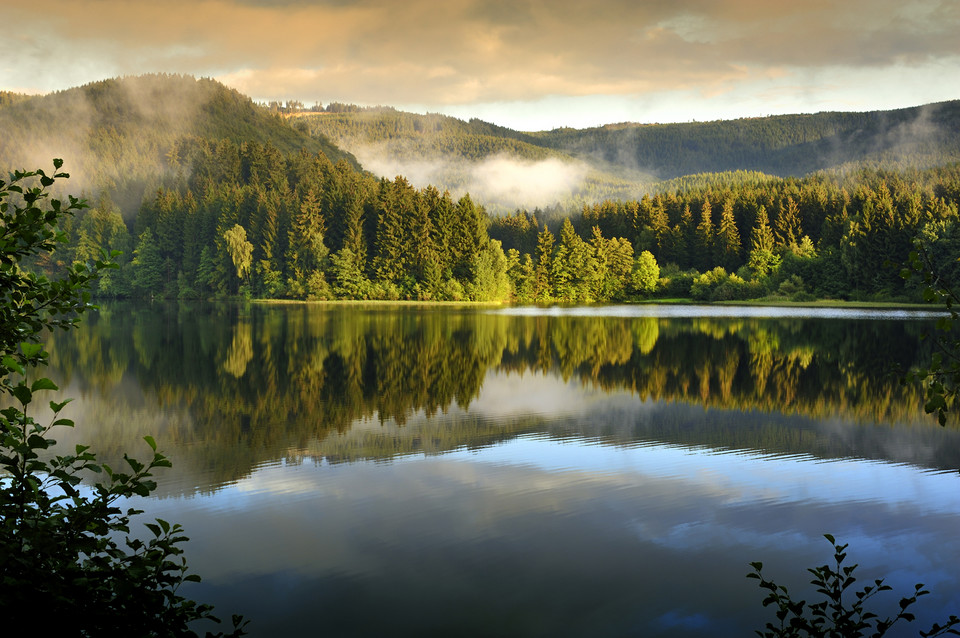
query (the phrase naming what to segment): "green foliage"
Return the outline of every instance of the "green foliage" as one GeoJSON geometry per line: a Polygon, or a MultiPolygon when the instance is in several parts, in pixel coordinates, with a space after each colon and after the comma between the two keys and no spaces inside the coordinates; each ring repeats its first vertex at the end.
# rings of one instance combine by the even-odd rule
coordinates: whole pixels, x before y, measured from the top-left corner
{"type": "Polygon", "coordinates": [[[660,269],[653,254],[648,251],[644,251],[637,257],[632,276],[632,282],[635,289],[642,294],[649,294],[655,291],[660,275],[660,269]]]}
{"type": "MultiPolygon", "coordinates": [[[[803,637],[824,638],[858,638],[863,636],[882,637],[895,625],[901,621],[909,623],[915,621],[915,615],[909,611],[921,596],[930,594],[922,584],[916,584],[912,594],[899,600],[899,608],[895,615],[882,619],[866,605],[879,594],[893,589],[879,579],[857,591],[850,590],[856,580],[855,574],[858,564],[843,566],[848,545],[840,545],[827,533],[826,538],[834,550],[834,563],[808,569],[813,576],[811,583],[822,597],[818,602],[794,601],[786,587],[767,579],[762,575],[762,562],[751,562],[752,571],[746,577],[758,580],[760,588],[768,592],[763,601],[764,607],[775,606],[778,623],[768,622],[764,630],[755,632],[762,638],[799,638],[803,637]]],[[[960,618],[951,615],[944,625],[935,622],[928,632],[920,631],[919,635],[925,638],[946,635],[959,635],[960,618]]]]}
{"type": "Polygon", "coordinates": [[[224,235],[225,242],[238,279],[245,280],[249,274],[252,263],[253,246],[247,239],[246,230],[238,224],[236,224],[226,231],[224,235]]]}
{"type": "Polygon", "coordinates": [[[229,140],[235,144],[254,142],[263,145],[269,144],[286,154],[305,150],[312,154],[322,153],[333,162],[343,160],[359,168],[354,158],[333,145],[325,138],[305,135],[238,92],[210,79],[199,79],[184,75],[155,74],[106,80],[17,102],[0,109],[0,139],[5,140],[0,152],[0,167],[21,166],[30,161],[37,148],[77,148],[74,171],[84,175],[95,196],[107,189],[128,222],[132,220],[145,195],[155,189],[159,180],[176,179],[183,167],[180,150],[183,139],[229,140]]]}
{"type": "MultiPolygon", "coordinates": [[[[94,84],[0,108],[0,131],[6,140],[0,155],[30,140],[65,137],[63,123],[45,120],[39,105],[49,104],[71,113],[90,103],[98,112],[87,144],[99,154],[82,167],[100,193],[97,207],[62,226],[68,242],[30,265],[48,274],[73,261],[88,262],[102,251],[122,250],[134,257],[100,279],[96,293],[105,296],[226,296],[245,289],[260,297],[364,298],[385,295],[405,299],[449,299],[447,292],[477,297],[479,269],[491,265],[491,239],[519,254],[508,266],[511,299],[581,303],[623,300],[630,284],[626,258],[649,250],[658,263],[707,272],[719,265],[745,282],[729,281],[721,297],[770,294],[794,274],[805,281],[803,294],[844,299],[920,297],[883,263],[905,261],[916,237],[928,237],[932,251],[955,257],[960,243],[960,164],[919,170],[896,163],[781,178],[755,171],[732,170],[764,155],[793,152],[858,129],[882,138],[914,121],[920,112],[908,109],[881,118],[873,114],[828,114],[736,122],[639,127],[621,124],[598,130],[526,134],[472,120],[406,114],[390,109],[335,109],[286,121],[215,82],[176,76],[148,76],[94,84]],[[713,156],[721,173],[697,173],[658,184],[644,182],[645,197],[586,186],[561,207],[491,217],[469,195],[454,202],[449,194],[431,186],[420,191],[404,178],[377,180],[358,170],[350,158],[329,150],[325,134],[340,136],[386,144],[407,158],[450,153],[469,163],[502,152],[530,161],[568,157],[568,152],[605,155],[600,147],[623,137],[642,145],[653,139],[656,152],[669,162],[713,156]],[[561,230],[547,255],[539,245],[546,219],[561,230]],[[225,234],[239,225],[247,234],[245,242],[227,243],[225,234]],[[532,258],[533,271],[522,277],[523,256],[532,258]],[[392,285],[374,287],[362,283],[378,280],[392,285]],[[247,244],[253,247],[249,260],[242,255],[247,244]],[[742,146],[750,138],[760,151],[742,146]],[[563,232],[568,218],[574,232],[563,232]],[[603,240],[590,236],[595,226],[603,240]]],[[[960,103],[945,103],[924,112],[945,127],[960,117],[960,103]]],[[[935,156],[942,162],[954,156],[945,150],[935,156]]],[[[613,164],[599,162],[597,171],[613,170],[613,164]]]]}
{"type": "Polygon", "coordinates": [[[942,305],[949,314],[938,321],[938,334],[935,340],[936,351],[932,355],[929,365],[916,367],[905,376],[904,382],[919,382],[925,386],[925,409],[927,413],[936,413],[940,424],[945,425],[948,412],[954,409],[960,392],[960,337],[955,329],[960,325],[959,297],[952,286],[939,275],[941,269],[934,262],[930,250],[919,240],[915,251],[910,253],[909,260],[900,275],[909,280],[919,279],[923,285],[923,297],[926,302],[942,305]]]}
{"type": "Polygon", "coordinates": [[[133,268],[133,283],[134,289],[144,296],[148,296],[155,291],[159,291],[163,281],[163,263],[159,247],[149,227],[140,236],[134,254],[134,258],[131,264],[133,268]]]}
{"type": "MultiPolygon", "coordinates": [[[[66,205],[56,199],[50,200],[47,208],[48,189],[57,179],[69,177],[66,173],[55,172],[52,178],[39,170],[34,172],[15,172],[8,181],[0,180],[0,303],[0,352],[19,360],[21,366],[28,362],[15,354],[18,346],[23,341],[36,341],[40,332],[51,327],[68,328],[78,321],[78,313],[90,308],[89,293],[84,289],[94,278],[98,269],[107,265],[102,260],[91,264],[77,263],[68,268],[64,279],[55,280],[23,270],[20,263],[39,254],[49,253],[66,240],[66,234],[56,226],[59,218],[72,215],[86,205],[72,196],[66,205]]],[[[54,165],[57,171],[62,167],[62,160],[55,160],[54,165]]]]}
{"type": "MultiPolygon", "coordinates": [[[[183,583],[200,580],[188,570],[181,545],[186,539],[180,526],[159,519],[145,525],[148,535],[131,534],[131,521],[141,510],[121,507],[125,498],[149,495],[157,486],[151,478],[154,470],[171,465],[148,436],[145,440],[154,455],[145,463],[124,454],[124,467],[115,469],[98,461],[88,446],[78,445],[71,453],[59,454],[50,435],[55,427],[71,427],[73,422],[59,415],[69,401],[48,403],[53,415],[48,424],[40,423],[27,413],[43,391],[59,389],[48,377],[31,378],[36,368],[47,363],[49,355],[37,341],[43,331],[55,327],[70,328],[90,306],[88,289],[101,271],[116,266],[104,258],[71,266],[63,278],[53,280],[27,272],[20,267],[27,260],[50,253],[66,237],[58,225],[85,205],[71,196],[68,204],[46,199],[55,180],[69,176],[58,171],[51,177],[39,171],[14,173],[9,182],[0,181],[0,387],[13,401],[0,411],[0,604],[9,625],[24,627],[42,623],[43,631],[55,635],[108,636],[193,636],[193,621],[216,620],[209,606],[196,603],[177,593],[183,583]],[[82,484],[83,477],[104,476],[91,488],[82,484]]],[[[243,619],[234,616],[233,636],[242,634],[243,619]]],[[[55,169],[60,170],[63,161],[54,160],[55,169]]]]}

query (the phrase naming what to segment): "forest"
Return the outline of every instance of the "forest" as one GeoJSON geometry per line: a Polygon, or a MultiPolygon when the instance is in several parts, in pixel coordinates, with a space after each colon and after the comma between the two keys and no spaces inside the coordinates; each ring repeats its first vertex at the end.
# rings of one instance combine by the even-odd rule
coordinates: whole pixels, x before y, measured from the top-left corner
{"type": "Polygon", "coordinates": [[[103,196],[65,228],[72,241],[54,257],[62,263],[92,259],[102,251],[122,250],[121,268],[100,280],[99,295],[117,297],[205,298],[235,296],[304,299],[384,299],[588,303],[659,297],[715,301],[765,298],[920,301],[918,287],[900,277],[900,268],[919,240],[934,257],[948,282],[957,282],[957,219],[960,202],[960,165],[896,172],[876,169],[784,179],[746,173],[689,178],[669,192],[627,201],[606,201],[587,206],[552,229],[534,211],[491,217],[467,195],[456,200],[434,188],[415,189],[405,178],[377,179],[340,162],[303,152],[287,157],[270,145],[190,138],[179,141],[168,156],[181,170],[177,183],[160,188],[139,208],[131,229],[110,199],[103,196]]]}
{"type": "MultiPolygon", "coordinates": [[[[919,301],[919,286],[901,278],[899,270],[919,243],[933,257],[947,283],[957,282],[957,219],[960,196],[960,154],[956,154],[957,103],[873,114],[824,114],[717,123],[651,126],[621,125],[579,132],[522,133],[481,122],[332,104],[320,111],[262,106],[215,82],[180,76],[145,76],[102,82],[39,98],[4,94],[0,107],[0,161],[12,168],[39,148],[64,155],[90,205],[63,227],[69,242],[36,268],[48,270],[119,250],[119,268],[101,278],[96,294],[102,297],[438,300],[531,303],[597,303],[655,298],[718,301],[768,298],[919,301]],[[685,174],[641,188],[637,181],[602,198],[616,179],[611,172],[562,206],[490,212],[480,200],[433,185],[417,186],[407,177],[380,178],[360,167],[353,155],[333,144],[352,140],[385,141],[419,159],[455,154],[467,162],[506,155],[525,161],[578,159],[566,152],[612,154],[612,138],[624,131],[679,149],[679,155],[663,155],[653,172],[669,175],[679,157],[696,165],[697,148],[709,148],[716,172],[685,174]],[[808,145],[843,143],[836,163],[793,177],[801,161],[774,175],[741,152],[747,146],[766,158],[789,149],[790,157],[826,157],[808,145]]],[[[650,145],[642,140],[629,148],[640,154],[650,145]]],[[[630,175],[630,158],[614,168],[630,175]]]]}

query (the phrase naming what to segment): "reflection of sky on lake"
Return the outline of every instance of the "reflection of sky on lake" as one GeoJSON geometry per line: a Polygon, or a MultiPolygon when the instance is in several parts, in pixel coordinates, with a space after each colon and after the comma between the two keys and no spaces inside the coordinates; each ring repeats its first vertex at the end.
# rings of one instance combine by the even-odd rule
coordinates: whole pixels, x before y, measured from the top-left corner
{"type": "MultiPolygon", "coordinates": [[[[755,582],[744,579],[750,561],[763,560],[767,575],[802,591],[806,568],[829,559],[828,532],[851,544],[851,560],[862,565],[861,581],[886,576],[897,593],[906,593],[918,581],[934,589],[917,610],[922,619],[940,620],[960,609],[960,582],[954,568],[960,549],[960,481],[956,473],[934,472],[896,463],[691,447],[637,439],[614,445],[591,436],[531,434],[480,447],[463,447],[439,455],[411,454],[379,460],[332,464],[297,450],[288,460],[260,466],[250,476],[204,497],[165,499],[148,503],[151,514],[183,521],[192,539],[188,550],[192,566],[206,579],[198,595],[217,604],[224,615],[239,610],[260,621],[253,635],[311,635],[321,617],[324,636],[487,635],[510,636],[747,635],[773,617],[762,608],[755,582]]],[[[547,422],[635,421],[660,419],[671,409],[702,419],[769,419],[777,416],[731,413],[643,400],[626,392],[607,394],[549,375],[492,373],[467,411],[453,406],[440,420],[469,414],[495,420],[533,414],[547,422]]],[[[341,438],[372,429],[388,436],[418,436],[419,414],[402,427],[368,419],[341,438]]]]}
{"type": "MultiPolygon", "coordinates": [[[[809,579],[804,570],[830,558],[824,532],[850,543],[850,560],[861,564],[860,582],[885,575],[900,595],[922,581],[933,589],[916,611],[931,622],[960,611],[960,475],[942,470],[960,466],[960,430],[940,428],[918,413],[902,424],[849,422],[825,409],[826,418],[758,408],[749,393],[725,403],[702,407],[697,390],[641,397],[613,374],[610,391],[574,372],[536,372],[542,368],[505,348],[500,369],[497,350],[461,399],[428,414],[422,403],[399,401],[373,384],[359,394],[368,410],[350,412],[335,428],[324,422],[324,408],[343,408],[332,395],[325,403],[297,402],[248,426],[216,430],[219,409],[237,408],[216,395],[200,411],[174,402],[158,408],[153,389],[136,387],[119,409],[108,400],[123,383],[101,396],[95,386],[82,397],[78,429],[113,422],[104,434],[170,433],[174,470],[157,476],[163,497],[144,501],[148,514],[185,524],[189,565],[205,578],[195,597],[216,604],[221,616],[240,611],[254,620],[253,635],[396,636],[748,636],[772,617],[755,582],[744,579],[750,561],[763,560],[766,574],[800,593],[809,579]]],[[[922,312],[674,306],[491,310],[495,313],[645,318],[635,324],[668,326],[649,317],[759,317],[930,318],[922,312]]],[[[292,357],[278,389],[300,383],[294,372],[313,359],[292,357]]],[[[255,355],[241,377],[231,372],[220,380],[231,388],[257,372],[255,355]]],[[[683,348],[681,337],[661,329],[657,348],[683,348]]],[[[241,416],[267,411],[238,393],[241,416]]],[[[534,333],[561,322],[516,320],[534,333]]],[[[636,339],[630,331],[610,330],[609,339],[636,339]]],[[[221,343],[224,355],[234,344],[228,331],[221,343]]],[[[326,371],[332,381],[344,368],[333,364],[326,371]]],[[[699,334],[698,354],[713,340],[699,334]]],[[[233,427],[238,415],[230,412],[223,421],[233,427]]],[[[295,342],[312,348],[324,338],[295,342]]],[[[634,344],[634,357],[651,353],[634,344]]]]}
{"type": "Polygon", "coordinates": [[[719,454],[659,445],[618,448],[585,441],[552,441],[537,437],[524,437],[495,446],[434,456],[406,456],[388,462],[279,464],[262,467],[248,478],[204,498],[164,500],[150,504],[151,514],[174,517],[188,526],[191,564],[207,579],[205,594],[232,606],[244,601],[246,611],[272,628],[322,612],[345,635],[417,635],[419,606],[430,600],[432,620],[447,629],[488,620],[487,613],[511,615],[547,629],[543,633],[507,632],[496,635],[622,635],[625,622],[644,629],[643,636],[678,625],[695,635],[716,635],[719,626],[748,635],[762,615],[759,591],[743,577],[751,560],[764,560],[771,575],[796,586],[804,584],[803,568],[827,560],[829,547],[819,536],[827,531],[852,544],[851,556],[874,576],[888,575],[898,589],[923,581],[936,589],[923,606],[934,615],[960,603],[960,588],[953,567],[960,552],[960,482],[955,475],[923,473],[891,464],[719,454]],[[366,604],[391,611],[394,624],[385,625],[364,615],[366,604]],[[583,604],[578,610],[556,608],[557,590],[584,589],[563,594],[583,604]],[[583,623],[592,616],[610,624],[609,631],[586,632],[583,623]],[[248,592],[257,581],[271,583],[263,601],[248,592]],[[498,598],[482,611],[463,603],[492,595],[498,598]],[[290,600],[276,600],[278,581],[292,593],[290,600]],[[330,593],[340,587],[353,592],[348,601],[330,593]],[[350,614],[341,605],[357,605],[350,614]]]}

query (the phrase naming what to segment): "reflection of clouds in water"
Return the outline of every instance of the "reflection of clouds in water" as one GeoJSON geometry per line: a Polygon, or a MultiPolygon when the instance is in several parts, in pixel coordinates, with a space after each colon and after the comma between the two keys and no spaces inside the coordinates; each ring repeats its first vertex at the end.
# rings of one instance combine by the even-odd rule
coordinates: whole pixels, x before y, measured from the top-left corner
{"type": "Polygon", "coordinates": [[[251,575],[286,573],[303,579],[344,578],[373,587],[401,586],[392,595],[408,602],[424,595],[461,609],[464,598],[492,587],[541,606],[552,591],[533,593],[546,582],[562,589],[572,578],[592,596],[607,601],[656,581],[657,591],[640,594],[634,612],[645,610],[645,622],[694,633],[704,618],[715,628],[734,610],[759,608],[743,578],[748,560],[765,560],[786,582],[827,556],[828,548],[820,535],[827,530],[852,545],[852,558],[903,581],[938,583],[947,594],[957,589],[957,577],[937,568],[960,550],[955,532],[960,516],[960,492],[956,476],[920,473],[902,466],[851,461],[824,464],[802,457],[777,458],[654,445],[623,448],[578,441],[559,442],[531,436],[482,449],[462,450],[438,456],[407,456],[387,462],[281,464],[257,469],[250,477],[209,497],[148,502],[148,515],[167,515],[185,523],[192,537],[190,563],[211,583],[235,582],[251,575]],[[679,603],[680,592],[692,596],[679,603]]]}
{"type": "Polygon", "coordinates": [[[505,373],[495,371],[487,373],[478,397],[471,402],[469,413],[483,417],[491,418],[532,415],[552,417],[573,416],[585,413],[599,403],[608,405],[621,399],[625,401],[637,401],[626,393],[615,392],[611,393],[583,386],[575,376],[566,382],[556,374],[539,372],[505,373]]]}
{"type": "MultiPolygon", "coordinates": [[[[589,475],[594,480],[650,484],[657,481],[668,481],[669,490],[709,494],[711,499],[733,505],[756,503],[822,503],[826,505],[845,503],[880,503],[915,512],[917,516],[928,514],[960,515],[960,478],[955,474],[922,473],[909,466],[857,460],[826,461],[800,455],[776,456],[742,452],[721,453],[708,449],[695,449],[671,445],[649,444],[633,447],[616,447],[567,442],[561,443],[530,437],[522,437],[509,443],[484,450],[475,460],[505,465],[515,464],[536,467],[556,475],[572,471],[589,475]]],[[[448,455],[454,458],[468,458],[463,451],[448,455]]]]}
{"type": "MultiPolygon", "coordinates": [[[[709,509],[802,506],[866,508],[875,507],[888,508],[917,519],[933,514],[951,517],[960,516],[960,480],[955,475],[920,473],[907,466],[857,461],[824,462],[802,457],[773,457],[754,454],[721,454],[675,446],[655,445],[627,448],[547,440],[536,437],[525,437],[480,450],[461,450],[436,457],[403,456],[387,464],[366,463],[331,466],[326,464],[280,465],[260,468],[246,479],[221,491],[217,499],[229,508],[246,509],[259,499],[275,496],[298,499],[331,498],[337,500],[361,493],[366,498],[390,500],[398,491],[443,500],[461,489],[484,495],[513,500],[548,494],[580,495],[574,501],[601,493],[658,501],[668,509],[690,499],[710,503],[709,509]],[[365,481],[381,466],[392,480],[365,481]],[[402,491],[395,481],[402,477],[405,485],[402,491]]],[[[672,537],[680,547],[705,541],[702,518],[665,527],[659,517],[655,533],[662,544],[672,537]]],[[[635,530],[650,525],[631,516],[635,530]]]]}

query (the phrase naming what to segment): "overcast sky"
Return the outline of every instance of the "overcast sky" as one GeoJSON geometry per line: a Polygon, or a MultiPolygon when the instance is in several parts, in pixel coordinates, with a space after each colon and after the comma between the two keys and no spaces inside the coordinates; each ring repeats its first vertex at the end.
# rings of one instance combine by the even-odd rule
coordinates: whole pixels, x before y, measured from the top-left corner
{"type": "Polygon", "coordinates": [[[120,75],[167,71],[215,78],[255,99],[392,105],[406,110],[441,112],[464,118],[474,117],[525,130],[591,126],[620,121],[653,122],[707,120],[829,110],[877,110],[960,98],[960,0],[391,0],[46,0],[40,5],[0,0],[5,26],[0,59],[0,90],[48,92],[120,75]]]}

